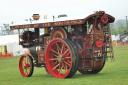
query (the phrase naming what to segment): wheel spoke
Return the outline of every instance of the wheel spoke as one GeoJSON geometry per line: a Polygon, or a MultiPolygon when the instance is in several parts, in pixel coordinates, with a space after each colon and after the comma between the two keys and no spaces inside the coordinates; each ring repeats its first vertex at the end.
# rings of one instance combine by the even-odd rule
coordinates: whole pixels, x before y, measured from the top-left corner
{"type": "Polygon", "coordinates": [[[56,45],[59,52],[61,50],[58,44],[57,43],[56,41],[56,45]]]}
{"type": "Polygon", "coordinates": [[[29,63],[27,67],[30,67],[30,65],[29,63]]]}
{"type": "Polygon", "coordinates": [[[68,52],[68,48],[64,53],[63,55],[64,55],[68,52]]]}
{"type": "Polygon", "coordinates": [[[59,53],[52,49],[50,49],[51,51],[57,54],[59,54],[59,53]]]}
{"type": "Polygon", "coordinates": [[[61,73],[63,68],[63,64],[60,71],[59,72],[59,76],[61,73]]]}
{"type": "Polygon", "coordinates": [[[28,68],[29,74],[30,72],[30,68],[28,68]]]}
{"type": "Polygon", "coordinates": [[[65,64],[67,64],[69,66],[71,65],[67,62],[65,61],[64,60],[65,64]]]}
{"type": "Polygon", "coordinates": [[[57,64],[57,60],[54,64],[56,65],[57,64]]]}
{"type": "Polygon", "coordinates": [[[59,72],[61,68],[61,62],[59,65],[59,72]]]}
{"type": "Polygon", "coordinates": [[[69,56],[70,54],[68,51],[67,55],[69,56]]]}
{"type": "Polygon", "coordinates": [[[58,48],[57,47],[57,52],[60,53],[58,48]]]}
{"type": "Polygon", "coordinates": [[[48,59],[51,60],[57,60],[57,58],[51,58],[53,59],[48,59]]]}
{"type": "Polygon", "coordinates": [[[58,67],[60,63],[56,65],[52,70],[53,70],[58,67]]]}
{"type": "Polygon", "coordinates": [[[63,51],[65,52],[65,45],[63,51]]]}
{"type": "Polygon", "coordinates": [[[64,46],[64,44],[62,44],[61,54],[62,54],[64,46]]]}
{"type": "Polygon", "coordinates": [[[24,70],[26,70],[26,74],[28,74],[27,69],[24,70]]]}
{"type": "Polygon", "coordinates": [[[26,63],[25,58],[23,59],[24,63],[26,63]]]}
{"type": "Polygon", "coordinates": [[[69,57],[65,57],[65,59],[70,59],[72,57],[67,56],[69,57]]]}
{"type": "Polygon", "coordinates": [[[70,65],[70,61],[68,59],[68,61],[70,65]]]}
{"type": "Polygon", "coordinates": [[[55,57],[59,57],[57,55],[53,54],[55,57]]]}
{"type": "Polygon", "coordinates": [[[29,59],[27,59],[27,63],[30,63],[29,59]]]}
{"type": "Polygon", "coordinates": [[[67,73],[67,65],[65,63],[65,70],[67,73]]]}
{"type": "Polygon", "coordinates": [[[28,69],[31,69],[29,66],[28,69]]]}
{"type": "Polygon", "coordinates": [[[22,60],[22,66],[24,66],[24,62],[22,60]]]}
{"type": "Polygon", "coordinates": [[[64,67],[66,73],[66,69],[64,63],[62,63],[63,68],[64,67]]]}
{"type": "Polygon", "coordinates": [[[27,67],[27,74],[29,74],[29,69],[27,67]]]}
{"type": "Polygon", "coordinates": [[[27,64],[27,58],[26,56],[25,61],[27,64]]]}

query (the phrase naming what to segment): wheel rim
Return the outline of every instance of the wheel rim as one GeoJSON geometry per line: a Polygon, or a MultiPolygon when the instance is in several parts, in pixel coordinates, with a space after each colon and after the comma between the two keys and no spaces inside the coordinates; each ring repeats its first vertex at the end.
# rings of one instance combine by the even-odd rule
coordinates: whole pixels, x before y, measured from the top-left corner
{"type": "Polygon", "coordinates": [[[46,72],[49,74],[50,74],[50,73],[47,68],[46,65],[44,67],[46,72]]]}
{"type": "Polygon", "coordinates": [[[25,77],[31,76],[32,72],[32,67],[33,69],[32,64],[32,63],[29,57],[24,55],[20,58],[19,65],[19,67],[21,74],[25,77]]]}
{"type": "Polygon", "coordinates": [[[67,77],[67,76],[69,73],[71,69],[72,65],[72,56],[69,46],[68,47],[67,43],[60,39],[55,39],[51,41],[48,46],[46,50],[46,64],[48,68],[48,69],[51,74],[52,75],[57,78],[63,78],[67,77]]]}

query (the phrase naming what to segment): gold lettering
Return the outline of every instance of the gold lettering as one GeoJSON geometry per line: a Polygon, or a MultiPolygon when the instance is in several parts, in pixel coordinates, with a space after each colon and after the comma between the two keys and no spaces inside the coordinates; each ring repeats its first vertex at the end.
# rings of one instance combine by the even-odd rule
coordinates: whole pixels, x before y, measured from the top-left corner
{"type": "Polygon", "coordinates": [[[29,25],[26,25],[23,27],[28,28],[29,28],[29,25]]]}
{"type": "Polygon", "coordinates": [[[44,28],[44,24],[42,24],[43,26],[44,28]]]}
{"type": "Polygon", "coordinates": [[[66,21],[64,21],[64,25],[66,25],[66,21]]]}
{"type": "Polygon", "coordinates": [[[67,25],[70,25],[70,23],[71,22],[67,21],[67,25]]]}
{"type": "Polygon", "coordinates": [[[64,24],[64,22],[58,22],[54,23],[55,26],[59,26],[64,24]]]}
{"type": "Polygon", "coordinates": [[[38,24],[36,24],[35,23],[34,28],[36,28],[40,25],[38,24]]]}
{"type": "Polygon", "coordinates": [[[54,23],[55,26],[57,26],[57,23],[54,23]]]}
{"type": "Polygon", "coordinates": [[[73,21],[71,21],[71,24],[73,24],[73,21]]]}
{"type": "Polygon", "coordinates": [[[45,27],[47,27],[47,24],[45,24],[45,27]]]}
{"type": "Polygon", "coordinates": [[[70,21],[66,21],[65,20],[64,25],[69,25],[70,23],[70,21]]]}
{"type": "Polygon", "coordinates": [[[77,21],[75,19],[74,24],[77,24],[77,21]]]}
{"type": "Polygon", "coordinates": [[[63,22],[60,22],[60,25],[63,25],[63,22]]]}
{"type": "Polygon", "coordinates": [[[48,23],[48,26],[50,26],[50,23],[48,23]]]}
{"type": "Polygon", "coordinates": [[[77,21],[75,20],[70,22],[72,23],[70,24],[77,24],[77,21]]]}
{"type": "Polygon", "coordinates": [[[23,28],[21,25],[20,28],[23,28]]]}
{"type": "Polygon", "coordinates": [[[62,23],[58,22],[58,26],[59,25],[62,23]]]}
{"type": "Polygon", "coordinates": [[[18,29],[19,27],[20,26],[15,26],[15,29],[18,29]]]}
{"type": "Polygon", "coordinates": [[[82,20],[79,20],[78,24],[82,24],[82,20]]]}
{"type": "Polygon", "coordinates": [[[72,23],[70,24],[82,24],[82,20],[74,20],[70,22],[72,23]]]}

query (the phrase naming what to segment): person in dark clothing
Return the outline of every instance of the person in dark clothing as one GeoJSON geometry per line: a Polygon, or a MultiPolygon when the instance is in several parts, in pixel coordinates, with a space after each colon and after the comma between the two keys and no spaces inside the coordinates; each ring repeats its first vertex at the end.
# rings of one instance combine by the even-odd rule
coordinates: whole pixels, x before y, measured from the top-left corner
{"type": "Polygon", "coordinates": [[[76,44],[79,49],[79,50],[83,51],[83,47],[82,49],[83,45],[83,39],[76,39],[75,41],[75,38],[79,36],[83,36],[83,38],[86,34],[86,30],[87,30],[85,25],[74,25],[76,26],[71,26],[71,28],[74,28],[74,31],[73,31],[75,35],[75,36],[72,37],[72,40],[75,45],[76,42],[76,44]]]}

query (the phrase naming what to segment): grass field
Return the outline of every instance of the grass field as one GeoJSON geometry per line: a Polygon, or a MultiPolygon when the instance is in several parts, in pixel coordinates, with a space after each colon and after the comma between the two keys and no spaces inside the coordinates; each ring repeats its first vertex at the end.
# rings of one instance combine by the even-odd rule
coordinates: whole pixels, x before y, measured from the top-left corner
{"type": "Polygon", "coordinates": [[[53,77],[49,74],[47,74],[44,68],[34,68],[34,72],[32,76],[33,77],[24,77],[20,74],[18,65],[19,61],[19,57],[0,58],[0,85],[128,85],[128,46],[116,46],[118,47],[114,47],[115,61],[113,62],[109,59],[106,63],[102,71],[97,74],[87,74],[83,75],[78,72],[71,78],[62,79],[58,79],[53,77]]]}

